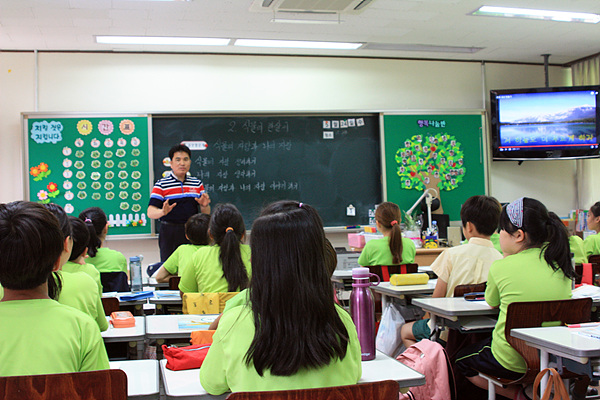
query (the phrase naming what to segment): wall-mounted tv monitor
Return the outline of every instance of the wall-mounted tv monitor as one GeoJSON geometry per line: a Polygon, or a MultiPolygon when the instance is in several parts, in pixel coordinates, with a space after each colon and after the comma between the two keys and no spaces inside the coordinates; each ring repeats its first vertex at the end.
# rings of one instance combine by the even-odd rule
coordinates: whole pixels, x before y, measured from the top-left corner
{"type": "Polygon", "coordinates": [[[491,111],[491,137],[493,160],[543,160],[554,159],[595,158],[600,157],[599,143],[600,105],[600,86],[579,86],[577,87],[566,87],[496,90],[490,91],[491,111]]]}

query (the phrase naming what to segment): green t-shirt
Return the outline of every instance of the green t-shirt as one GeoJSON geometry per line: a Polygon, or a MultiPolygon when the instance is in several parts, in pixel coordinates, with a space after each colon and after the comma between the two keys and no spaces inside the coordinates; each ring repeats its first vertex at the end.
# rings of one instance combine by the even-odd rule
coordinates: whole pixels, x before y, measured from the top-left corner
{"type": "Polygon", "coordinates": [[[100,275],[100,272],[96,269],[94,265],[87,263],[83,265],[70,261],[66,262],[61,269],[66,272],[74,273],[75,272],[83,272],[87,274],[92,277],[97,284],[99,289],[99,293],[103,292],[100,275]]]}
{"type": "Polygon", "coordinates": [[[0,284],[0,300],[2,299],[4,295],[2,286],[0,284]]]}
{"type": "Polygon", "coordinates": [[[244,289],[230,299],[226,301],[225,308],[224,306],[223,313],[224,313],[231,309],[236,307],[245,305],[249,303],[249,293],[248,289],[244,289]]]}
{"type": "Polygon", "coordinates": [[[35,299],[31,300],[19,300],[0,302],[0,372],[0,376],[32,375],[62,373],[109,369],[109,363],[104,344],[96,323],[88,316],[77,310],[49,299],[35,299]]]}
{"type": "Polygon", "coordinates": [[[575,264],[587,263],[588,261],[583,239],[576,235],[574,235],[569,237],[570,250],[574,255],[574,260],[575,264]]]}
{"type": "Polygon", "coordinates": [[[62,288],[59,295],[58,302],[75,308],[85,313],[97,322],[100,331],[104,331],[108,329],[108,323],[106,319],[101,299],[101,294],[96,283],[90,276],[83,272],[76,272],[72,273],[63,271],[59,271],[62,283],[62,288]]]}
{"type": "Polygon", "coordinates": [[[485,299],[490,306],[494,307],[499,306],[500,311],[498,320],[492,334],[492,343],[491,347],[492,353],[498,362],[507,369],[523,374],[526,370],[526,362],[520,355],[506,340],[505,335],[506,313],[509,304],[513,302],[559,300],[571,298],[571,280],[565,277],[561,270],[554,271],[540,255],[541,251],[539,248],[531,248],[494,262],[489,271],[485,295],[485,299]]]}
{"type": "Polygon", "coordinates": [[[172,275],[182,275],[182,271],[186,268],[193,263],[193,256],[198,249],[204,246],[189,244],[185,244],[179,246],[163,264],[163,267],[172,275]]]}
{"type": "Polygon", "coordinates": [[[315,369],[302,370],[291,376],[272,376],[269,370],[264,370],[262,378],[258,374],[253,365],[247,366],[244,358],[254,337],[255,331],[252,312],[249,307],[236,307],[223,314],[216,332],[213,338],[213,343],[200,370],[200,380],[203,387],[209,394],[218,395],[226,392],[286,390],[336,386],[356,384],[362,375],[361,354],[360,345],[358,341],[356,329],[348,313],[338,306],[335,306],[349,334],[349,341],[346,355],[342,360],[334,359],[326,366],[315,369]]]}
{"type": "Polygon", "coordinates": [[[600,233],[596,234],[595,234],[587,236],[584,241],[584,246],[586,254],[586,256],[595,255],[600,254],[600,233]]]}
{"type": "Polygon", "coordinates": [[[89,257],[88,259],[91,264],[93,264],[100,273],[107,272],[115,272],[122,271],[127,273],[127,261],[124,255],[120,252],[104,247],[98,249],[95,257],[89,257]]]}
{"type": "MultiPolygon", "coordinates": [[[[194,255],[192,264],[182,272],[179,288],[183,293],[209,293],[228,292],[228,284],[223,274],[222,266],[219,258],[220,248],[217,244],[212,246],[204,246],[197,250],[194,255]]],[[[251,276],[250,255],[250,247],[244,244],[240,244],[241,257],[249,277],[251,276]]]]}
{"type": "Polygon", "coordinates": [[[495,232],[495,233],[491,235],[490,240],[493,244],[495,249],[499,251],[502,255],[502,250],[501,250],[499,238],[500,236],[498,232],[495,232]]]}
{"type": "MultiPolygon", "coordinates": [[[[367,242],[361,253],[358,260],[358,264],[362,266],[387,265],[393,265],[393,257],[389,247],[389,237],[385,237],[378,239],[374,239],[367,242]]],[[[407,238],[402,238],[402,244],[403,248],[402,255],[402,260],[400,264],[405,264],[414,263],[415,259],[416,251],[415,245],[413,241],[407,238]]]]}

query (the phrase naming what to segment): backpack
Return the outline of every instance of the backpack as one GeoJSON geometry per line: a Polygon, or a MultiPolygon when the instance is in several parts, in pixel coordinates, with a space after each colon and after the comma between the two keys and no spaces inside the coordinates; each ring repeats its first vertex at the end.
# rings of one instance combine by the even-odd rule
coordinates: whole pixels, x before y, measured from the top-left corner
{"type": "Polygon", "coordinates": [[[411,388],[406,394],[400,394],[400,400],[443,400],[456,399],[456,394],[453,375],[448,356],[444,349],[439,343],[424,339],[411,346],[404,352],[397,357],[397,360],[409,367],[425,375],[426,381],[424,385],[411,388]]]}

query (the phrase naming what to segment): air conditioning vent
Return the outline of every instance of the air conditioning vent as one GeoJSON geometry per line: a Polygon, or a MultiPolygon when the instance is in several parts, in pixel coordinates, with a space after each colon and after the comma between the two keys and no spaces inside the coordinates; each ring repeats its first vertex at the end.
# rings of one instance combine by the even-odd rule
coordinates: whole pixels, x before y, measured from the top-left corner
{"type": "Polygon", "coordinates": [[[250,11],[261,12],[267,11],[274,12],[295,12],[318,13],[338,13],[342,14],[346,13],[353,14],[361,12],[375,0],[254,0],[250,7],[250,11]]]}

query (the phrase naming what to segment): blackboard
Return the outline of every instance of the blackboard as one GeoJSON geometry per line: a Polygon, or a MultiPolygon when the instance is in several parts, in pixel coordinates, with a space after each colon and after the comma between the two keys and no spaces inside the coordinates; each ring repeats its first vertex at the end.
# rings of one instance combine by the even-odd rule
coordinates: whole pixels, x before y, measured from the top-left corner
{"type": "Polygon", "coordinates": [[[373,114],[306,115],[218,115],[166,116],[152,115],[154,175],[157,179],[170,171],[167,163],[168,151],[175,143],[186,142],[192,149],[192,165],[190,173],[202,180],[214,206],[219,203],[233,203],[241,210],[248,230],[264,205],[276,200],[287,199],[297,200],[312,205],[319,211],[326,227],[334,227],[365,224],[369,223],[369,212],[381,199],[382,188],[381,181],[380,138],[379,115],[373,114]],[[355,216],[348,216],[348,207],[354,207],[355,216]]]}
{"type": "Polygon", "coordinates": [[[109,219],[109,235],[151,235],[152,225],[146,215],[151,183],[149,155],[149,121],[147,115],[131,114],[109,115],[32,113],[24,114],[26,183],[27,198],[38,203],[55,203],[61,205],[69,215],[77,216],[86,208],[94,206],[102,208],[109,219]]]}

